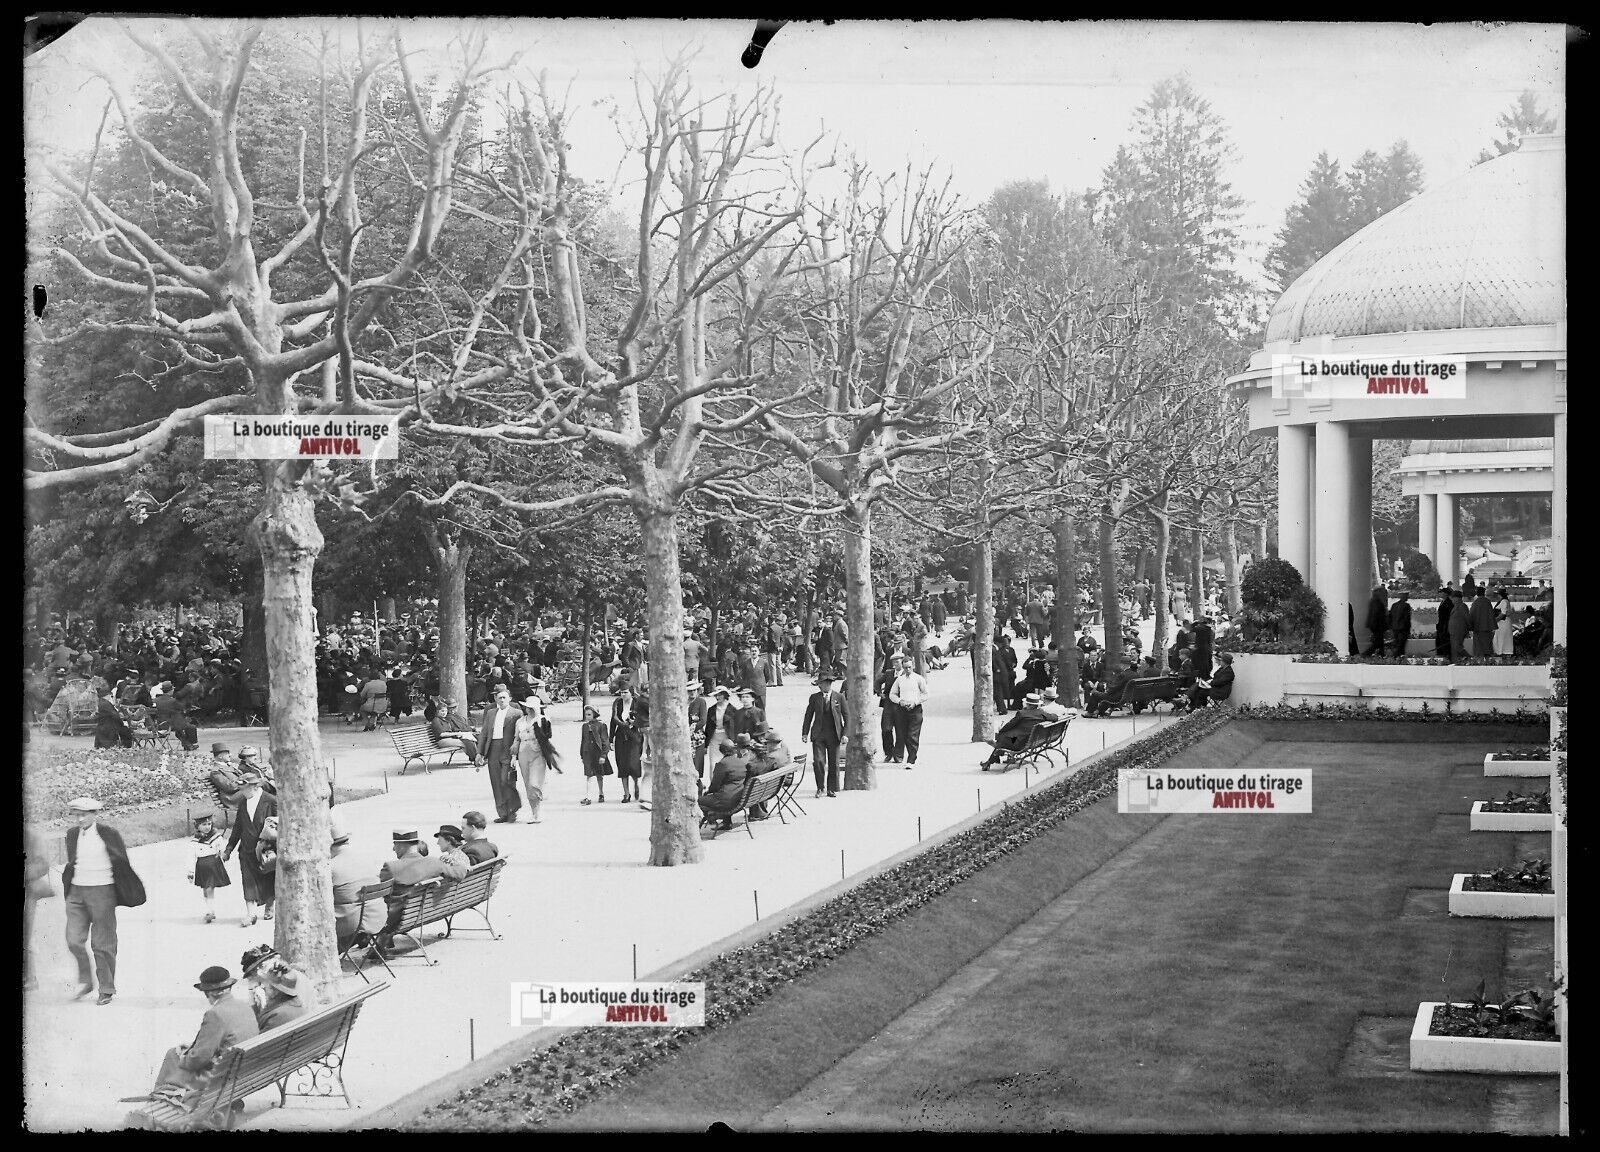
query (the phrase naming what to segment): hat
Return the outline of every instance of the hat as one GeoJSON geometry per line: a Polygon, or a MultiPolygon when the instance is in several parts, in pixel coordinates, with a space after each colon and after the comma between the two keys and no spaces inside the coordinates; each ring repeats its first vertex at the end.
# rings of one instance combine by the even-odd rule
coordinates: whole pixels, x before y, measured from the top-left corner
{"type": "Polygon", "coordinates": [[[738,690],[738,695],[742,697],[747,696],[754,697],[754,692],[752,688],[748,687],[740,687],[738,690]]]}
{"type": "Polygon", "coordinates": [[[193,818],[193,823],[197,826],[203,823],[210,823],[214,822],[214,818],[212,814],[208,813],[203,813],[193,818]]]}
{"type": "Polygon", "coordinates": [[[420,843],[418,833],[414,830],[409,831],[395,830],[392,835],[392,839],[394,843],[406,843],[413,844],[420,843]]]}
{"type": "Polygon", "coordinates": [[[220,754],[226,754],[230,752],[229,747],[225,744],[219,742],[212,745],[211,752],[213,756],[220,754]]]}
{"type": "Polygon", "coordinates": [[[464,838],[462,831],[459,827],[450,825],[442,825],[436,833],[436,837],[445,836],[452,838],[459,844],[464,838]]]}
{"type": "Polygon", "coordinates": [[[1042,697],[1037,693],[1030,693],[1024,696],[1024,706],[1037,706],[1042,703],[1042,697]]]}
{"type": "Polygon", "coordinates": [[[774,728],[769,726],[762,733],[763,738],[767,743],[781,742],[782,736],[780,732],[774,728]]]}
{"type": "Polygon", "coordinates": [[[835,678],[829,671],[823,670],[818,673],[813,683],[818,686],[825,684],[834,682],[835,678]]]}
{"type": "Polygon", "coordinates": [[[753,748],[754,744],[752,737],[749,733],[739,733],[734,738],[734,743],[736,747],[746,749],[753,748]]]}
{"type": "Polygon", "coordinates": [[[732,690],[725,686],[716,686],[713,692],[713,695],[732,696],[732,690]]]}
{"type": "Polygon", "coordinates": [[[68,809],[75,812],[93,812],[102,810],[104,806],[100,801],[89,797],[78,797],[68,802],[68,809]]]}
{"type": "Polygon", "coordinates": [[[242,977],[249,978],[263,962],[279,955],[273,946],[269,944],[263,944],[245,951],[240,960],[242,977]]]}
{"type": "Polygon", "coordinates": [[[254,746],[243,746],[238,753],[238,758],[243,759],[250,757],[260,757],[260,750],[254,746]]]}
{"type": "Polygon", "coordinates": [[[724,754],[735,752],[737,746],[734,741],[727,740],[719,741],[718,750],[724,754]]]}
{"type": "Polygon", "coordinates": [[[243,783],[249,783],[253,781],[259,783],[264,779],[263,773],[259,767],[247,766],[240,771],[240,778],[243,783]]]}
{"type": "Polygon", "coordinates": [[[203,970],[198,983],[194,984],[195,988],[204,992],[221,991],[233,986],[236,982],[225,967],[213,966],[203,970]]]}
{"type": "Polygon", "coordinates": [[[348,842],[352,835],[345,826],[343,819],[338,813],[332,813],[329,820],[330,836],[331,844],[335,845],[348,842]]]}
{"type": "Polygon", "coordinates": [[[1054,700],[1059,698],[1058,690],[1052,686],[1045,688],[1042,695],[1045,700],[1054,700]]]}

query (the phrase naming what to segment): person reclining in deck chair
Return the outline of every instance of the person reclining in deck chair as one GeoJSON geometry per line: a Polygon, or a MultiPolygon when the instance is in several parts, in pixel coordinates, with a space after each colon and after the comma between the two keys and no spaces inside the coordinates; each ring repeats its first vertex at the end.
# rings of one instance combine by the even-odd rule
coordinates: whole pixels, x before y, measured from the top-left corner
{"type": "Polygon", "coordinates": [[[1022,708],[997,732],[994,741],[994,750],[981,766],[985,772],[1000,760],[1003,753],[1019,751],[1026,746],[1034,730],[1039,724],[1052,722],[1054,718],[1042,708],[1042,697],[1034,692],[1024,696],[1022,708]]]}

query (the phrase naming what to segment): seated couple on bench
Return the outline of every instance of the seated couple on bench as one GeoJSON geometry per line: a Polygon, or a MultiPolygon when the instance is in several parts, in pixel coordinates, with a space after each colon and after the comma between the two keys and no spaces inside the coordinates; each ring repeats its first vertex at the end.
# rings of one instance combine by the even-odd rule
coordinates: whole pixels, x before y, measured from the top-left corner
{"type": "Polygon", "coordinates": [[[1021,752],[1028,746],[1034,731],[1039,725],[1064,720],[1071,714],[1058,703],[1059,692],[1053,687],[1048,687],[1041,693],[1029,693],[1024,696],[1022,707],[995,735],[994,750],[980,766],[986,771],[999,762],[1005,753],[1021,752]]]}

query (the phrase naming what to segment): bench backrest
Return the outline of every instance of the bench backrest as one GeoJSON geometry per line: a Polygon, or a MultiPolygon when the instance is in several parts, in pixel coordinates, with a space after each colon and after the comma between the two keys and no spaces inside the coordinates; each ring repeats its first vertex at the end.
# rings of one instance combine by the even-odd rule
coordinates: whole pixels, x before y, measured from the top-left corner
{"type": "Polygon", "coordinates": [[[748,787],[744,801],[746,807],[761,803],[776,797],[796,769],[794,765],[779,768],[749,780],[748,787]]]}
{"type": "Polygon", "coordinates": [[[1135,679],[1128,683],[1123,694],[1123,702],[1139,702],[1161,698],[1177,692],[1182,686],[1181,678],[1174,676],[1135,679]]]}
{"type": "Polygon", "coordinates": [[[230,1106],[232,1102],[279,1081],[308,1064],[342,1048],[365,1000],[387,988],[389,984],[380,980],[349,997],[249,1039],[221,1056],[211,1084],[195,1101],[193,1111],[200,1115],[230,1106]]]}
{"type": "Polygon", "coordinates": [[[502,855],[473,866],[462,880],[426,884],[408,893],[402,912],[401,928],[424,926],[487,901],[494,893],[498,885],[500,873],[509,857],[502,855]]]}
{"type": "Polygon", "coordinates": [[[1056,742],[1063,738],[1072,720],[1070,716],[1063,719],[1037,725],[1031,730],[1029,738],[1029,747],[1035,747],[1056,742]]]}
{"type": "Polygon", "coordinates": [[[389,735],[397,751],[404,755],[436,749],[438,745],[431,728],[426,723],[389,728],[389,735]]]}

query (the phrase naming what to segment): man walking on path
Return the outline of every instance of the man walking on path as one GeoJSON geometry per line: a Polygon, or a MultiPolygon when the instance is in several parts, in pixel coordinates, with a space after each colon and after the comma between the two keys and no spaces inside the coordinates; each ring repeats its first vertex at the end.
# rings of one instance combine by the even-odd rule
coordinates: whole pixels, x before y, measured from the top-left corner
{"type": "Polygon", "coordinates": [[[1465,639],[1470,629],[1469,609],[1464,600],[1462,591],[1458,589],[1451,592],[1451,611],[1447,627],[1449,638],[1451,660],[1458,663],[1466,660],[1465,639]]]}
{"type": "Polygon", "coordinates": [[[517,722],[523,711],[512,703],[509,687],[502,685],[496,688],[493,707],[486,710],[478,744],[480,750],[479,765],[487,765],[494,802],[497,813],[496,822],[507,823],[516,822],[521,800],[512,776],[514,765],[510,752],[517,722]]]}
{"type": "Polygon", "coordinates": [[[888,695],[896,708],[896,730],[897,744],[906,757],[906,766],[908,770],[916,764],[923,718],[923,706],[929,696],[926,677],[908,667],[906,660],[902,657],[897,659],[897,675],[888,695]]]}
{"type": "Polygon", "coordinates": [[[82,796],[69,802],[68,809],[77,819],[79,825],[66,831],[67,862],[61,878],[66,908],[66,943],[78,966],[77,999],[94,992],[98,981],[98,1005],[109,1005],[116,993],[115,978],[118,945],[116,907],[138,907],[146,901],[140,878],[132,870],[124,840],[115,828],[99,822],[97,814],[104,808],[100,800],[82,796]],[[93,952],[92,974],[89,952],[93,952]]]}
{"type": "Polygon", "coordinates": [[[824,671],[816,679],[818,690],[810,697],[802,724],[801,743],[811,742],[814,774],[818,797],[836,795],[839,790],[839,750],[846,733],[846,705],[843,697],[833,691],[832,677],[824,671]]]}
{"type": "Polygon", "coordinates": [[[1411,607],[1408,599],[1409,593],[1403,590],[1398,592],[1396,601],[1389,607],[1389,629],[1393,636],[1395,648],[1394,655],[1398,657],[1405,655],[1411,632],[1411,607]]]}
{"type": "Polygon", "coordinates": [[[1493,637],[1496,623],[1493,605],[1489,599],[1487,585],[1479,585],[1469,611],[1469,623],[1473,638],[1473,656],[1477,658],[1485,658],[1493,655],[1493,637]]]}

